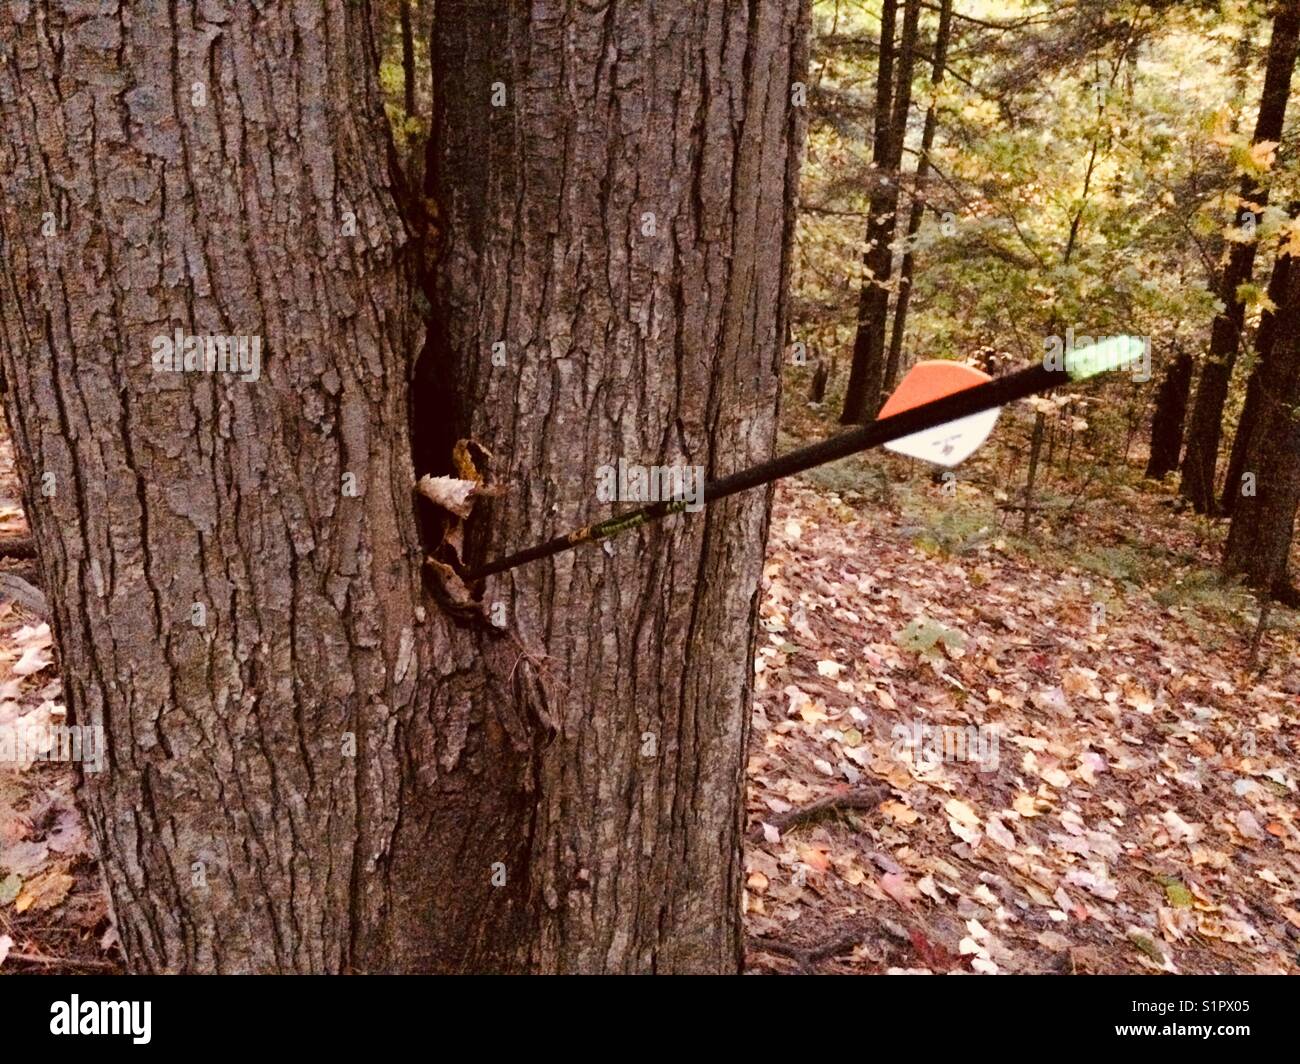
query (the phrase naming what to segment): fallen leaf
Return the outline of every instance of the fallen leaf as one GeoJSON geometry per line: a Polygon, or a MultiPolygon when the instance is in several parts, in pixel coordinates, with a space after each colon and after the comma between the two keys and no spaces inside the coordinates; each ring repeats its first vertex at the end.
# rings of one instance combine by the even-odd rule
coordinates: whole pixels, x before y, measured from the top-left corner
{"type": "Polygon", "coordinates": [[[1020,792],[1013,801],[1012,807],[1016,813],[1023,817],[1030,818],[1040,815],[1036,805],[1036,800],[1034,796],[1024,792],[1020,792]]]}
{"type": "Polygon", "coordinates": [[[27,882],[14,902],[15,910],[21,913],[30,908],[40,911],[48,910],[56,907],[63,902],[74,883],[73,877],[65,873],[53,870],[44,873],[27,882]]]}
{"type": "Polygon", "coordinates": [[[945,805],[944,810],[951,818],[968,827],[979,827],[981,823],[980,818],[971,807],[958,799],[952,797],[945,805]]]}
{"type": "Polygon", "coordinates": [[[1203,825],[1195,825],[1186,821],[1173,810],[1166,810],[1162,817],[1162,821],[1176,841],[1194,842],[1198,840],[1204,829],[1203,825]]]}
{"type": "Polygon", "coordinates": [[[902,907],[910,909],[917,896],[917,891],[905,875],[898,873],[889,873],[882,876],[879,881],[882,889],[902,907]]]}
{"type": "Polygon", "coordinates": [[[879,809],[898,823],[907,826],[915,823],[921,815],[903,803],[892,799],[881,803],[879,809]]]}
{"type": "Polygon", "coordinates": [[[1016,850],[1017,841],[1014,835],[1002,822],[998,817],[992,816],[987,821],[985,831],[994,842],[1008,850],[1016,850]]]}

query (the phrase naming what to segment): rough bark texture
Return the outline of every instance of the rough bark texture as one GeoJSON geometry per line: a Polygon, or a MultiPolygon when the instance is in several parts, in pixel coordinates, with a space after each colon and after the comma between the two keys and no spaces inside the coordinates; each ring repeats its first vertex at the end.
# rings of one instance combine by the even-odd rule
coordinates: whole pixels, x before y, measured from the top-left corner
{"type": "Polygon", "coordinates": [[[1151,429],[1149,459],[1145,475],[1159,480],[1178,468],[1186,412],[1194,366],[1192,354],[1178,351],[1167,367],[1156,394],[1151,429]]]}
{"type": "Polygon", "coordinates": [[[0,354],[8,384],[6,406],[58,637],[65,693],[77,720],[106,728],[109,768],[84,780],[83,795],[99,842],[125,953],[134,970],[335,970],[350,966],[389,905],[384,871],[400,805],[403,759],[396,741],[428,695],[434,625],[420,625],[419,550],[411,511],[405,377],[416,332],[409,279],[398,261],[405,235],[388,193],[382,125],[367,16],[342,2],[194,9],[147,2],[6,4],[0,70],[0,225],[6,252],[0,283],[0,354]],[[153,372],[152,341],[181,327],[188,333],[260,336],[263,357],[257,382],[200,372],[153,372]],[[356,477],[356,497],[343,493],[345,473],[356,477]]]}
{"type": "MultiPolygon", "coordinates": [[[[1199,512],[1212,512],[1215,504],[1216,474],[1223,410],[1239,348],[1244,319],[1244,305],[1238,296],[1239,287],[1251,279],[1257,247],[1256,240],[1233,244],[1219,285],[1218,296],[1225,308],[1213,321],[1209,351],[1201,372],[1188,424],[1180,490],[1199,512]]],[[[1254,140],[1280,142],[1300,36],[1300,2],[1285,0],[1276,7],[1254,140]]],[[[1267,202],[1268,192],[1249,176],[1243,179],[1240,194],[1245,202],[1257,206],[1267,202]]],[[[1238,211],[1237,224],[1242,225],[1247,206],[1238,211]]]]}
{"type": "Polygon", "coordinates": [[[1224,553],[1224,571],[1230,575],[1243,574],[1250,585],[1267,590],[1295,605],[1298,597],[1291,588],[1287,563],[1300,496],[1300,270],[1288,269],[1284,296],[1278,303],[1276,338],[1270,358],[1261,364],[1257,424],[1247,448],[1243,471],[1255,474],[1254,493],[1237,497],[1224,553]]]}
{"type": "MultiPolygon", "coordinates": [[[[713,479],[769,456],[773,448],[800,112],[791,106],[791,81],[802,77],[806,12],[801,2],[619,3],[594,11],[547,3],[495,15],[473,0],[442,3],[435,25],[435,68],[441,70],[434,188],[447,228],[430,358],[463,402],[455,429],[491,446],[510,491],[471,537],[472,560],[521,548],[602,513],[594,494],[597,467],[617,463],[702,465],[713,479]],[[506,86],[506,106],[492,110],[460,106],[458,100],[487,101],[495,82],[506,86]],[[504,342],[504,365],[492,364],[493,343],[504,342]]],[[[570,553],[491,580],[486,599],[503,603],[525,642],[550,650],[544,667],[557,696],[552,710],[560,732],[539,770],[527,858],[530,904],[542,923],[523,959],[538,967],[577,970],[728,970],[739,961],[739,808],[748,724],[755,595],[766,533],[767,506],[763,495],[748,494],[601,549],[570,553]]]]}
{"type": "Polygon", "coordinates": [[[761,494],[644,533],[641,540],[555,560],[491,582],[486,600],[505,604],[508,634],[445,614],[422,584],[409,425],[434,424],[439,441],[464,430],[492,449],[509,495],[474,521],[479,551],[518,547],[596,513],[595,467],[616,460],[702,463],[719,475],[772,450],[799,125],[789,88],[804,60],[802,3],[620,3],[595,12],[558,3],[441,5],[437,168],[446,250],[427,355],[436,387],[408,388],[423,331],[415,278],[427,277],[391,188],[370,11],[346,0],[298,0],[277,5],[49,2],[5,5],[0,37],[0,358],[9,387],[5,400],[54,617],[70,712],[106,729],[110,765],[83,782],[127,957],[135,971],[448,970],[731,971],[739,964],[739,834],[755,603],[768,511],[761,494]],[[175,331],[261,336],[260,379],[152,371],[150,344],[175,331]],[[657,237],[641,236],[641,212],[657,212],[657,237]],[[491,365],[492,340],[507,342],[507,365],[491,365]],[[508,106],[491,108],[495,80],[507,83],[508,106]]]}

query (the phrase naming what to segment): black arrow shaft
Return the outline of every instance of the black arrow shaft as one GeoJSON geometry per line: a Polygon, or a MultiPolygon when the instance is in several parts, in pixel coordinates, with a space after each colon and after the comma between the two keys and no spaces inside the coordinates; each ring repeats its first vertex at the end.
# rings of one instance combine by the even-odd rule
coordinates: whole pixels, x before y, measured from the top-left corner
{"type": "MultiPolygon", "coordinates": [[[[916,433],[1069,383],[1069,374],[1038,365],[961,391],[856,428],[707,483],[701,493],[705,504],[916,433]]],[[[663,501],[582,528],[480,566],[465,577],[469,582],[565,551],[584,543],[603,540],[686,509],[689,500],[677,498],[663,501]]]]}

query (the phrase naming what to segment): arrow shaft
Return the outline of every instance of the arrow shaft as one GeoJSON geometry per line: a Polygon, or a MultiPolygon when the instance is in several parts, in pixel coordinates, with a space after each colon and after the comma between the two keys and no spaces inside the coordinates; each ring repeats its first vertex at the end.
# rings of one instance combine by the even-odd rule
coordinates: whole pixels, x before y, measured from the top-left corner
{"type": "MultiPolygon", "coordinates": [[[[861,426],[704,484],[702,495],[705,504],[943,424],[1049,390],[1070,381],[1070,374],[1038,365],[861,426]]],[[[597,542],[685,510],[688,502],[681,498],[657,502],[632,512],[582,528],[480,566],[465,577],[470,582],[569,550],[583,543],[597,542]]]]}

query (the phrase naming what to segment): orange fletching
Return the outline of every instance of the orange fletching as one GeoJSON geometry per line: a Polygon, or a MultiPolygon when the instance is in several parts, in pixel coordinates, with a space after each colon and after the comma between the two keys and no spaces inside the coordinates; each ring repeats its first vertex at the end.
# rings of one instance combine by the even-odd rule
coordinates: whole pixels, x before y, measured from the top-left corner
{"type": "Polygon", "coordinates": [[[943,360],[925,360],[916,364],[881,408],[877,418],[884,418],[987,382],[993,378],[978,370],[959,362],[943,360]]]}

